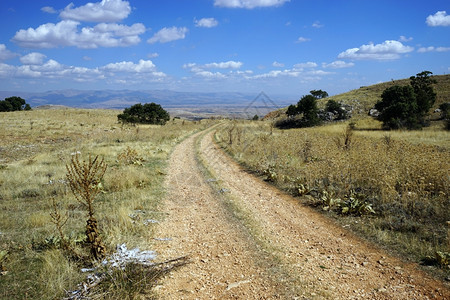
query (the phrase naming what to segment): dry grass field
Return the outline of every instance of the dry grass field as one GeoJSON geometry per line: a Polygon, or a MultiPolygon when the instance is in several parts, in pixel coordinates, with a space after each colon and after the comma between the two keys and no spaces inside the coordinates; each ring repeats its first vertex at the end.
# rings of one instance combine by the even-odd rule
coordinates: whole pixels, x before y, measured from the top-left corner
{"type": "Polygon", "coordinates": [[[94,208],[103,241],[109,252],[113,252],[118,244],[126,243],[128,248],[139,247],[145,251],[152,239],[153,224],[164,217],[159,211],[158,206],[164,195],[162,184],[165,174],[166,161],[174,145],[190,134],[207,126],[206,121],[196,122],[178,120],[170,121],[164,127],[147,125],[123,126],[117,122],[118,111],[106,110],[56,109],[0,113],[0,264],[4,275],[0,277],[0,299],[52,299],[64,297],[64,291],[73,289],[87,276],[80,272],[80,264],[66,256],[61,248],[61,239],[50,215],[55,212],[68,220],[62,230],[66,239],[75,250],[82,251],[81,243],[85,238],[84,232],[88,212],[76,201],[67,184],[66,167],[77,152],[81,160],[87,160],[89,155],[103,157],[107,168],[94,203],[94,208]]]}
{"type": "Polygon", "coordinates": [[[300,202],[314,207],[335,219],[345,227],[350,229],[407,259],[435,266],[430,268],[437,272],[441,278],[447,278],[450,274],[448,259],[450,255],[450,197],[450,133],[442,129],[442,123],[437,123],[421,131],[381,131],[379,122],[369,119],[359,119],[354,130],[350,130],[346,123],[335,124],[312,128],[281,130],[272,128],[269,122],[236,121],[225,126],[216,134],[217,141],[238,161],[251,171],[260,175],[266,180],[298,197],[300,202]]]}

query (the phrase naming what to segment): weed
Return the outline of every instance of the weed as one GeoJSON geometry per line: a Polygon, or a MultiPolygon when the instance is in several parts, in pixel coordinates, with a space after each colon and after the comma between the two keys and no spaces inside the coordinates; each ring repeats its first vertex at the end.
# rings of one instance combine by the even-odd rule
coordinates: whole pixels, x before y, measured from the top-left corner
{"type": "Polygon", "coordinates": [[[344,214],[354,214],[358,215],[371,214],[375,214],[375,212],[371,204],[366,201],[367,196],[363,194],[355,192],[354,190],[351,190],[349,194],[349,195],[346,196],[346,200],[341,204],[342,208],[341,213],[344,214]]]}
{"type": "Polygon", "coordinates": [[[274,129],[272,136],[269,122],[259,122],[258,127],[251,122],[240,122],[238,126],[243,128],[242,140],[254,140],[247,148],[237,143],[229,144],[227,132],[223,130],[216,133],[216,140],[236,159],[253,172],[263,175],[265,179],[296,196],[304,196],[299,199],[305,204],[319,207],[344,225],[351,219],[358,218],[358,225],[353,228],[366,238],[373,239],[417,261],[426,254],[435,257],[435,251],[447,252],[450,235],[443,224],[450,219],[449,202],[450,187],[448,171],[450,167],[449,146],[449,133],[441,129],[439,124],[417,132],[390,131],[388,135],[380,129],[380,124],[371,119],[360,119],[356,130],[342,123],[312,128],[282,130],[274,129]]]}
{"type": "Polygon", "coordinates": [[[145,159],[139,156],[137,150],[134,149],[129,146],[117,156],[118,161],[125,164],[141,165],[143,164],[141,163],[145,161],[145,159]]]}
{"type": "Polygon", "coordinates": [[[79,162],[78,154],[73,156],[70,165],[66,165],[67,173],[67,179],[72,192],[79,203],[83,205],[88,211],[89,218],[86,222],[86,233],[87,241],[91,246],[91,254],[94,259],[101,259],[106,253],[106,249],[99,235],[97,221],[94,215],[93,201],[95,197],[101,190],[99,186],[107,167],[103,159],[99,160],[97,155],[93,160],[90,155],[88,161],[79,162]]]}
{"type": "Polygon", "coordinates": [[[9,252],[5,250],[1,250],[0,253],[0,276],[2,275],[6,275],[7,271],[6,264],[6,260],[8,253],[9,252]]]}

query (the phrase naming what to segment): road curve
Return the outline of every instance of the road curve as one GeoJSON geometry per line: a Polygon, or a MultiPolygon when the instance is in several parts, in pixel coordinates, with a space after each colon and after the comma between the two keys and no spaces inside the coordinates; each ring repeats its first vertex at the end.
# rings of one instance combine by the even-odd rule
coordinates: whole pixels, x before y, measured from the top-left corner
{"type": "Polygon", "coordinates": [[[301,205],[293,198],[246,172],[223,152],[213,141],[214,130],[192,136],[176,146],[170,158],[167,183],[168,194],[163,210],[169,214],[159,227],[155,237],[163,239],[155,242],[155,246],[162,259],[187,255],[191,257],[192,263],[167,277],[158,288],[158,294],[164,299],[388,299],[450,299],[450,290],[441,283],[419,270],[416,265],[403,262],[362,240],[308,208],[301,205]]]}

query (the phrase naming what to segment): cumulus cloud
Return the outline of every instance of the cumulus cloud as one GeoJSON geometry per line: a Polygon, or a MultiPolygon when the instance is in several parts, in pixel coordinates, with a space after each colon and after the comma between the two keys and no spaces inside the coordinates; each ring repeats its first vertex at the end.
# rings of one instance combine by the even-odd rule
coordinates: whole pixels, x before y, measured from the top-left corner
{"type": "Polygon", "coordinates": [[[165,43],[181,39],[184,39],[186,34],[189,30],[185,27],[171,27],[169,28],[165,27],[159,31],[152,37],[146,41],[151,44],[158,42],[163,43],[165,43]]]}
{"type": "Polygon", "coordinates": [[[400,36],[399,41],[402,42],[409,42],[413,40],[412,36],[411,38],[410,36],[409,38],[404,36],[400,36]]]}
{"type": "Polygon", "coordinates": [[[218,21],[216,19],[212,18],[203,18],[199,20],[194,20],[195,26],[197,27],[201,27],[210,28],[214,27],[218,25],[218,21]]]}
{"type": "Polygon", "coordinates": [[[429,26],[434,26],[432,27],[439,26],[450,26],[450,15],[447,15],[446,11],[438,11],[433,15],[429,15],[426,19],[426,24],[429,26]]]}
{"type": "Polygon", "coordinates": [[[12,75],[15,73],[16,67],[14,66],[3,63],[0,63],[0,78],[4,78],[13,77],[12,75]]]}
{"type": "Polygon", "coordinates": [[[150,53],[146,56],[149,58],[155,58],[159,56],[159,54],[155,52],[156,53],[150,53]]]}
{"type": "Polygon", "coordinates": [[[446,52],[450,51],[450,47],[438,47],[431,46],[427,47],[422,47],[417,50],[417,52],[421,53],[432,52],[446,52]]]}
{"type": "Polygon", "coordinates": [[[294,65],[294,68],[297,69],[314,68],[317,67],[317,64],[313,62],[307,62],[305,63],[298,63],[294,65]]]}
{"type": "Polygon", "coordinates": [[[301,43],[310,41],[311,39],[303,37],[299,37],[296,41],[296,43],[301,43]]]}
{"type": "Polygon", "coordinates": [[[146,31],[145,25],[137,23],[130,26],[108,23],[100,23],[93,27],[83,27],[80,32],[78,30],[79,22],[70,20],[64,20],[56,24],[50,23],[41,25],[35,29],[31,28],[18,30],[12,40],[23,47],[32,48],[50,48],[70,46],[81,48],[116,47],[123,47],[138,44],[140,41],[139,35],[146,31]]]}
{"type": "Polygon", "coordinates": [[[136,64],[134,63],[129,61],[125,61],[116,63],[112,63],[108,64],[105,66],[99,69],[104,70],[110,72],[117,72],[140,73],[149,73],[154,72],[156,71],[156,67],[151,60],[142,60],[142,59],[136,64]]]}
{"type": "Polygon", "coordinates": [[[318,21],[315,21],[312,25],[313,28],[321,28],[325,26],[318,21]]]}
{"type": "Polygon", "coordinates": [[[56,14],[57,12],[54,8],[49,6],[44,6],[46,7],[42,7],[41,10],[41,11],[52,14],[56,14]]]}
{"type": "Polygon", "coordinates": [[[349,63],[344,61],[339,60],[328,64],[324,63],[322,65],[323,68],[339,69],[344,68],[353,67],[354,65],[354,63],[350,62],[349,63]]]}
{"type": "Polygon", "coordinates": [[[232,61],[226,61],[228,62],[223,62],[215,63],[217,62],[205,64],[204,67],[207,68],[211,68],[230,69],[236,69],[240,68],[243,64],[242,62],[232,61]]]}
{"type": "Polygon", "coordinates": [[[393,40],[387,40],[380,44],[375,44],[371,43],[367,45],[363,45],[358,48],[352,48],[340,53],[337,58],[344,59],[367,60],[390,60],[399,59],[402,55],[413,51],[415,49],[412,47],[403,45],[401,42],[393,40]]]}
{"type": "Polygon", "coordinates": [[[131,11],[131,7],[128,1],[116,0],[102,0],[101,2],[91,3],[78,7],[74,7],[74,4],[72,3],[65,7],[63,11],[59,14],[62,19],[68,19],[77,21],[96,22],[116,22],[127,18],[131,11]]]}
{"type": "Polygon", "coordinates": [[[5,44],[0,44],[0,60],[7,60],[15,57],[19,55],[15,53],[14,53],[7,49],[5,44]]]}
{"type": "MultiPolygon", "coordinates": [[[[14,66],[0,63],[0,78],[14,77],[17,78],[40,78],[44,79],[73,80],[80,82],[93,82],[106,79],[115,81],[126,80],[131,80],[138,82],[159,81],[165,78],[166,74],[157,70],[156,66],[149,60],[141,60],[137,63],[126,61],[108,64],[102,67],[90,68],[64,65],[50,58],[49,60],[40,64],[26,64],[19,66],[14,66]]],[[[35,55],[36,61],[38,55],[35,55]]],[[[32,56],[29,56],[30,61],[32,56]]]]}
{"type": "Polygon", "coordinates": [[[301,72],[294,69],[288,69],[284,70],[273,70],[266,73],[260,74],[253,76],[254,79],[267,78],[275,78],[283,76],[294,77],[298,77],[301,73],[301,72]]]}
{"type": "Polygon", "coordinates": [[[252,9],[258,7],[265,7],[280,6],[284,4],[285,2],[289,2],[291,0],[215,0],[214,4],[215,6],[233,8],[241,8],[252,9]]]}
{"type": "Polygon", "coordinates": [[[36,52],[32,52],[20,58],[21,63],[25,65],[42,65],[46,56],[44,54],[36,52]]]}
{"type": "Polygon", "coordinates": [[[275,60],[272,64],[273,67],[284,67],[284,64],[276,61],[275,60]]]}
{"type": "Polygon", "coordinates": [[[195,75],[206,78],[226,78],[227,76],[236,75],[248,74],[248,72],[232,71],[238,69],[244,64],[242,62],[234,61],[228,61],[226,62],[217,62],[209,63],[201,65],[194,63],[188,63],[183,65],[183,68],[191,70],[189,71],[195,75]],[[231,69],[228,74],[226,74],[219,72],[213,72],[208,69],[231,69]]]}

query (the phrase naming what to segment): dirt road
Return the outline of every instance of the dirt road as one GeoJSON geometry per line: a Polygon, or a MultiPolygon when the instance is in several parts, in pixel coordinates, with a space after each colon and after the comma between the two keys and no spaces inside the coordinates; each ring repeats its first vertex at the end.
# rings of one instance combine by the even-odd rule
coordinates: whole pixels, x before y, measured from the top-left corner
{"type": "Polygon", "coordinates": [[[301,206],[296,200],[244,171],[213,143],[213,131],[193,135],[178,145],[171,155],[167,179],[168,196],[163,210],[169,215],[159,226],[154,245],[162,260],[186,255],[190,256],[192,262],[165,279],[157,290],[162,299],[450,299],[450,291],[440,283],[417,269],[415,265],[405,263],[388,255],[375,247],[365,242],[306,207],[301,206]]]}

